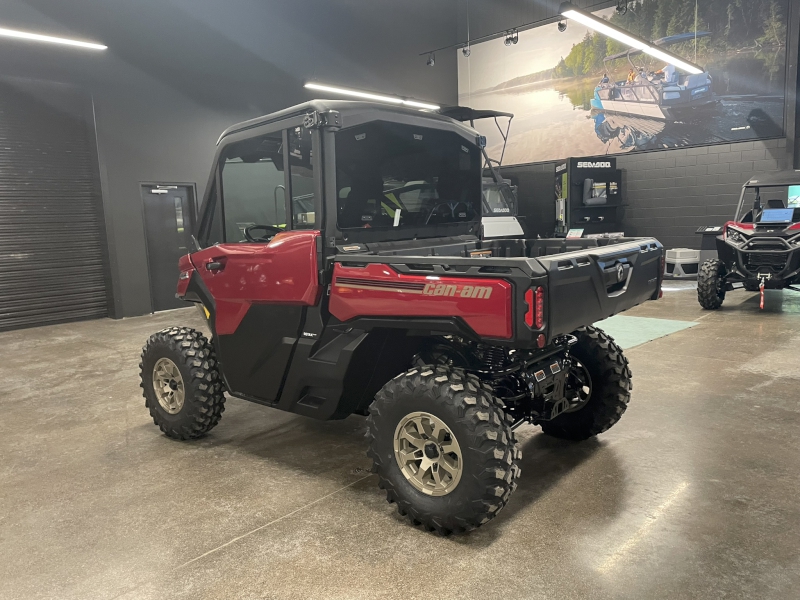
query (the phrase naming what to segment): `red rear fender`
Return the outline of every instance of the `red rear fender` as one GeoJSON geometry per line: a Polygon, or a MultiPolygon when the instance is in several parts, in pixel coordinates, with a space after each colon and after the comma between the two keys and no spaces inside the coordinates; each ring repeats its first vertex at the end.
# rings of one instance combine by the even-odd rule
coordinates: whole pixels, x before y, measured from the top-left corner
{"type": "Polygon", "coordinates": [[[385,264],[371,264],[361,267],[352,267],[335,264],[329,312],[343,322],[358,317],[376,316],[389,317],[460,317],[479,335],[492,338],[510,339],[513,333],[512,320],[512,285],[505,280],[489,278],[446,277],[402,274],[385,264]]]}

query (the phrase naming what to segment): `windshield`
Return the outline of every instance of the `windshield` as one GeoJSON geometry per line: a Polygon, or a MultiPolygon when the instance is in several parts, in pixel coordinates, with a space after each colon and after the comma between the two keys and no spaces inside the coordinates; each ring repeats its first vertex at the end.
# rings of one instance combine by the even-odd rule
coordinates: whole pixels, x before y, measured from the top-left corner
{"type": "Polygon", "coordinates": [[[800,222],[800,186],[776,186],[774,187],[752,188],[745,188],[739,213],[736,218],[737,222],[745,223],[800,222]]]}
{"type": "Polygon", "coordinates": [[[483,216],[512,216],[516,215],[516,200],[514,190],[507,179],[498,184],[493,178],[483,178],[483,216]]]}
{"type": "Polygon", "coordinates": [[[340,229],[369,228],[403,228],[469,222],[481,219],[481,152],[479,148],[454,132],[388,122],[371,122],[363,125],[342,130],[336,133],[337,220],[340,229]]]}

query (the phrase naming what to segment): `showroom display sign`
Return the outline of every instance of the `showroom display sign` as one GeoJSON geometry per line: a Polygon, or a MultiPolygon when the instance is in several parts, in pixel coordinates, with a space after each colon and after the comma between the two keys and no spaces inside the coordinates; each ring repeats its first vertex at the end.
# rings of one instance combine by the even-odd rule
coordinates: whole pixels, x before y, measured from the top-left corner
{"type": "MultiPolygon", "coordinates": [[[[459,105],[482,109],[492,109],[515,113],[514,132],[506,148],[504,163],[519,164],[560,159],[570,156],[591,156],[685,147],[780,137],[784,135],[784,117],[788,0],[643,0],[633,3],[623,16],[612,7],[592,14],[702,66],[703,74],[690,76],[654,58],[637,52],[628,53],[629,48],[570,19],[563,33],[553,23],[519,33],[519,43],[507,46],[501,38],[472,45],[468,59],[459,52],[459,105]]],[[[502,140],[491,124],[475,124],[487,138],[490,154],[501,147],[502,140]]]]}

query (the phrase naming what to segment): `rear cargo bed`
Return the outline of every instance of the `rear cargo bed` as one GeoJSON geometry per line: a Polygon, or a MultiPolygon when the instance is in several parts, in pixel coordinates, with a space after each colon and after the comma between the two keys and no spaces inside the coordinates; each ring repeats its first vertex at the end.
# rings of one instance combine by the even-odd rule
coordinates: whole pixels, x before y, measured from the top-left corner
{"type": "MultiPolygon", "coordinates": [[[[422,286],[420,294],[425,295],[434,282],[445,284],[452,278],[454,291],[459,284],[457,278],[474,278],[481,285],[493,285],[502,280],[512,283],[508,306],[503,310],[510,320],[506,335],[488,335],[527,346],[542,332],[548,340],[612,316],[658,296],[661,274],[663,247],[653,238],[499,240],[485,241],[465,237],[434,240],[423,240],[375,245],[337,256],[336,286],[422,286]],[[543,287],[545,299],[545,326],[537,330],[524,322],[527,308],[526,292],[543,287]],[[390,270],[374,271],[375,263],[389,266],[390,270]]],[[[444,298],[433,305],[416,301],[411,309],[405,303],[409,295],[399,292],[389,304],[366,304],[359,310],[341,310],[341,317],[351,318],[357,314],[388,315],[424,317],[454,317],[476,322],[479,317],[471,312],[479,308],[463,306],[452,298],[444,298]]]]}

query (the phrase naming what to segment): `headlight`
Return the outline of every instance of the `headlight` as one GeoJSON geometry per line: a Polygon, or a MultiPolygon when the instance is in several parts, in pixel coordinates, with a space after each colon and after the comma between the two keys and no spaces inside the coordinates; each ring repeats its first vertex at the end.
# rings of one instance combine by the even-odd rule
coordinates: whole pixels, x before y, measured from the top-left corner
{"type": "Polygon", "coordinates": [[[728,228],[726,231],[726,238],[733,243],[738,245],[744,243],[746,239],[744,235],[739,232],[739,231],[734,229],[728,228]]]}

